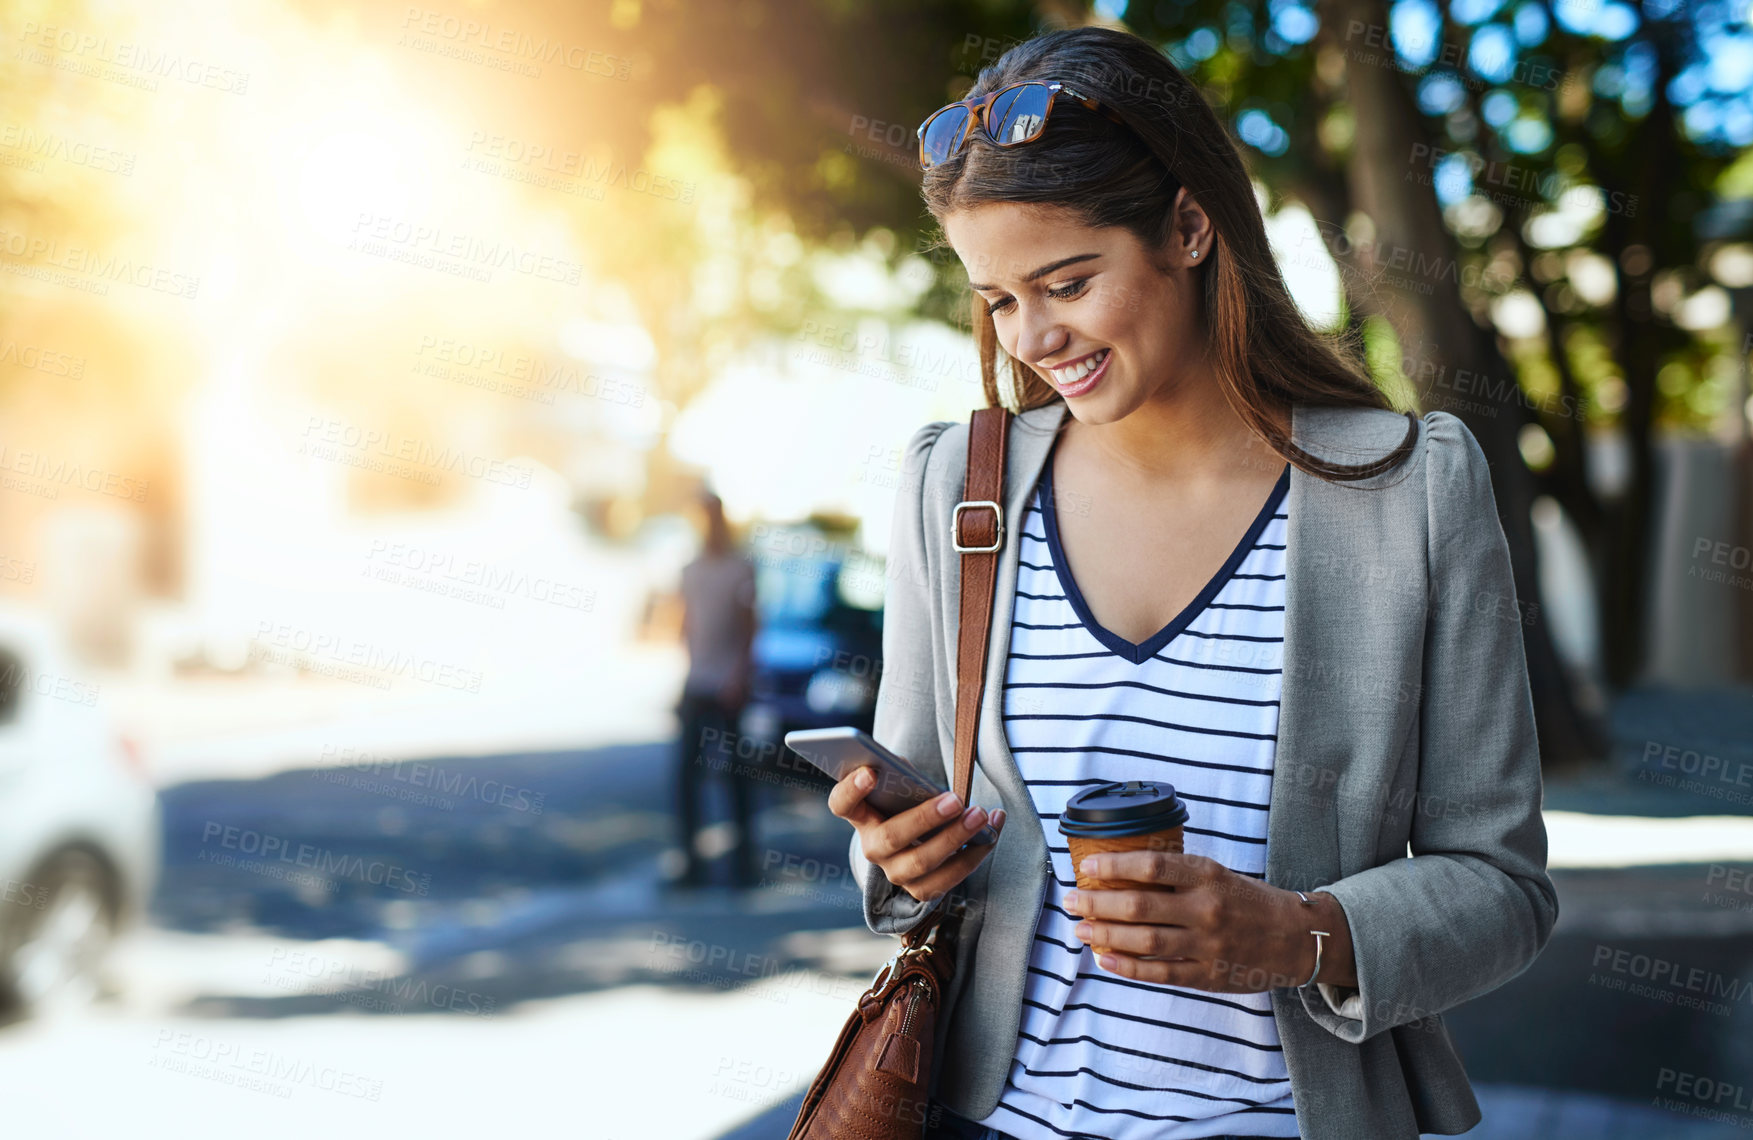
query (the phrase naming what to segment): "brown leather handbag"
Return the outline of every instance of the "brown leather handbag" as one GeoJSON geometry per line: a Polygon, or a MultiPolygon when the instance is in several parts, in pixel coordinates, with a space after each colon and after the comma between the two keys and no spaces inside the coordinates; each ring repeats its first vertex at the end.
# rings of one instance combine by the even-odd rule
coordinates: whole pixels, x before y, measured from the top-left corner
{"type": "MultiPolygon", "coordinates": [[[[956,934],[962,918],[945,900],[929,917],[902,937],[901,950],[882,967],[846,1022],[828,1058],[807,1091],[788,1140],[919,1140],[926,1124],[940,1004],[954,971],[956,934]]],[[[955,548],[962,555],[952,791],[966,805],[970,794],[998,558],[1003,545],[1003,489],[1010,411],[997,407],[978,409],[972,414],[964,497],[952,515],[955,548]]]]}

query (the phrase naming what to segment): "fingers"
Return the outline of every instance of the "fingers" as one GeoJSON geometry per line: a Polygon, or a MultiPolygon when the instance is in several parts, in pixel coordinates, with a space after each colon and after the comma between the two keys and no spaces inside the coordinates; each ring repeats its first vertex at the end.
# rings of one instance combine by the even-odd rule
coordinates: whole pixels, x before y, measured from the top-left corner
{"type": "Polygon", "coordinates": [[[932,872],[958,851],[976,831],[988,823],[987,813],[978,806],[966,810],[958,819],[953,817],[946,823],[940,823],[938,832],[916,844],[904,847],[883,859],[884,872],[898,885],[910,884],[932,872]]]}
{"type": "Polygon", "coordinates": [[[1162,851],[1107,852],[1085,857],[1085,864],[1095,861],[1093,872],[1085,870],[1084,875],[1106,880],[1123,880],[1189,888],[1210,877],[1218,864],[1204,856],[1162,851]]]}
{"type": "Polygon", "coordinates": [[[1139,925],[1090,920],[1078,923],[1074,931],[1076,937],[1087,944],[1105,947],[1124,955],[1170,958],[1193,957],[1195,932],[1183,927],[1156,925],[1139,925]]]}
{"type": "MultiPolygon", "coordinates": [[[[945,860],[934,871],[904,885],[903,889],[919,901],[933,901],[963,881],[996,846],[994,843],[970,848],[945,860]]],[[[1002,832],[1004,823],[1004,811],[993,812],[992,821],[996,831],[1002,832]]]]}
{"type": "MultiPolygon", "coordinates": [[[[933,830],[954,820],[956,815],[963,812],[962,806],[953,793],[947,792],[888,818],[869,839],[866,849],[867,858],[874,857],[879,860],[908,848],[933,830]]],[[[981,823],[967,829],[969,834],[985,822],[982,817],[981,823]]],[[[971,809],[983,813],[983,809],[971,809]]]]}
{"type": "Polygon", "coordinates": [[[1121,953],[1098,955],[1098,966],[1111,973],[1140,981],[1209,990],[1219,989],[1213,985],[1212,971],[1209,963],[1194,960],[1176,961],[1163,961],[1144,959],[1121,953]]]}
{"type": "Polygon", "coordinates": [[[988,823],[1002,831],[1004,811],[990,813],[977,806],[962,811],[959,800],[950,792],[887,818],[865,800],[876,785],[876,772],[869,766],[861,766],[833,785],[828,797],[829,812],[852,823],[858,832],[861,851],[866,860],[878,866],[890,881],[923,901],[952,888],[969,874],[993,845],[985,845],[956,854],[969,838],[988,823]]]}
{"type": "Polygon", "coordinates": [[[864,801],[866,796],[875,786],[875,776],[872,767],[863,766],[836,783],[829,792],[828,805],[832,814],[851,823],[860,831],[861,843],[866,829],[881,824],[884,817],[864,801]]]}
{"type": "Polygon", "coordinates": [[[1064,900],[1064,909],[1085,918],[1102,919],[1124,923],[1147,923],[1167,925],[1188,925],[1188,896],[1178,892],[1158,890],[1131,890],[1099,889],[1068,892],[1064,900]]]}

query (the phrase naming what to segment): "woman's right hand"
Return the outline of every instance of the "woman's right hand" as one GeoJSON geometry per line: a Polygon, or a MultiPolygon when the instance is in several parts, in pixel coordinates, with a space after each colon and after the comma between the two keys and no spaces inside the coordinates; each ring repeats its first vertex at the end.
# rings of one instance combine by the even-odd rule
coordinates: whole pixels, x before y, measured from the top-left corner
{"type": "MultiPolygon", "coordinates": [[[[957,854],[964,842],[988,822],[986,810],[976,806],[963,811],[953,791],[892,816],[884,816],[864,800],[875,785],[875,769],[864,765],[835,784],[828,797],[830,812],[855,826],[864,858],[881,869],[889,881],[917,900],[931,903],[964,880],[996,844],[979,845],[957,854]],[[924,835],[941,826],[941,832],[916,844],[924,835]]],[[[1001,808],[991,814],[990,824],[1001,833],[1005,815],[1001,808]]]]}

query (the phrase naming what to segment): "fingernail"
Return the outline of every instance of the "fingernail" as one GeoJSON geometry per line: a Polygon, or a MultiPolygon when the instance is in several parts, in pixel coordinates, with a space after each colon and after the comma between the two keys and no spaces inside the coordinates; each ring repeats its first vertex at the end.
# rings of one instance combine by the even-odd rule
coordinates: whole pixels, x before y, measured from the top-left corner
{"type": "Polygon", "coordinates": [[[874,779],[869,768],[859,770],[855,777],[855,782],[858,787],[865,790],[869,790],[874,784],[874,779]]]}
{"type": "Polygon", "coordinates": [[[1115,959],[1110,955],[1101,955],[1098,959],[1099,964],[1105,969],[1114,970],[1116,963],[1115,959]]]}
{"type": "Polygon", "coordinates": [[[985,813],[983,808],[976,806],[969,808],[961,820],[965,828],[972,829],[978,827],[983,822],[985,813]]]}
{"type": "Polygon", "coordinates": [[[1078,939],[1088,941],[1093,935],[1093,929],[1090,923],[1079,923],[1074,932],[1078,939]]]}
{"type": "Polygon", "coordinates": [[[1067,892],[1064,898],[1064,905],[1066,909],[1075,909],[1078,907],[1079,899],[1078,893],[1075,889],[1067,892]]]}
{"type": "Polygon", "coordinates": [[[1097,868],[1097,857],[1092,855],[1084,858],[1080,864],[1078,869],[1082,874],[1095,876],[1097,868]]]}
{"type": "Polygon", "coordinates": [[[941,816],[948,817],[956,814],[961,809],[955,794],[947,792],[937,800],[938,811],[941,816]]]}
{"type": "Polygon", "coordinates": [[[1005,818],[1005,813],[1004,809],[998,809],[993,812],[992,822],[995,827],[1001,827],[1005,818]]]}

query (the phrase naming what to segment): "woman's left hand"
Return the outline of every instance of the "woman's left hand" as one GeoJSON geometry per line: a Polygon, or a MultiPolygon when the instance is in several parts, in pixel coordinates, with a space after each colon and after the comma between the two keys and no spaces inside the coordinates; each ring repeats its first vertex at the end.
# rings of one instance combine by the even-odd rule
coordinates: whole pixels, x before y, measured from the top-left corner
{"type": "Polygon", "coordinates": [[[1068,892],[1064,909],[1085,919],[1076,929],[1080,941],[1109,949],[1097,959],[1102,968],[1125,977],[1216,992],[1256,992],[1306,983],[1315,964],[1315,941],[1310,929],[1326,931],[1319,982],[1356,986],[1349,927],[1337,899],[1323,892],[1310,893],[1311,908],[1295,893],[1234,872],[1206,856],[1136,850],[1086,856],[1084,873],[1105,880],[1125,880],[1174,886],[1175,890],[1101,890],[1068,892]]]}

